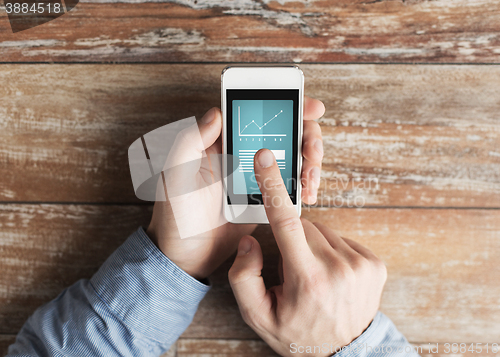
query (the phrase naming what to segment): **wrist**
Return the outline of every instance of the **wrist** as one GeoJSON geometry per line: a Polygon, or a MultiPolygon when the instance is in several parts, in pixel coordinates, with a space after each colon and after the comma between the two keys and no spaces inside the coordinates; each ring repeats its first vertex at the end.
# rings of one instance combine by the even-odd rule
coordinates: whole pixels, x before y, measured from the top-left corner
{"type": "Polygon", "coordinates": [[[364,331],[360,335],[354,339],[348,344],[334,354],[334,356],[343,357],[349,357],[354,355],[358,355],[367,345],[372,346],[377,346],[382,343],[381,339],[385,336],[387,329],[383,313],[377,312],[375,316],[364,331]]]}
{"type": "MultiPolygon", "coordinates": [[[[145,232],[152,242],[159,250],[162,253],[179,268],[192,277],[201,282],[208,285],[209,283],[208,279],[207,279],[210,274],[207,270],[200,266],[200,262],[190,256],[188,260],[184,259],[180,259],[176,256],[175,252],[172,252],[172,245],[168,244],[169,237],[164,237],[159,234],[155,224],[152,221],[145,232]]],[[[184,256],[187,254],[181,254],[184,256]]]]}
{"type": "Polygon", "coordinates": [[[100,304],[105,303],[110,310],[126,327],[137,331],[151,340],[166,341],[174,335],[179,335],[186,329],[195,313],[199,303],[210,289],[210,285],[203,284],[184,272],[163,254],[152,242],[143,229],[139,228],[112,254],[92,277],[89,282],[96,294],[89,294],[100,304]],[[174,317],[179,323],[172,329],[172,323],[174,317]]]}

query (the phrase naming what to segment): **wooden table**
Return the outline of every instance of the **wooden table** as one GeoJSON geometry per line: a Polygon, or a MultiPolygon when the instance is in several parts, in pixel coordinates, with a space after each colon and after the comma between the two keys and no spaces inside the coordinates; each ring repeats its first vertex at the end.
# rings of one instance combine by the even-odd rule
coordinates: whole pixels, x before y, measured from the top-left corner
{"type": "MultiPolygon", "coordinates": [[[[500,4],[497,0],[375,1],[348,0],[328,1],[232,1],[180,0],[137,3],[87,0],[60,18],[42,26],[12,35],[3,7],[0,14],[0,348],[4,352],[25,320],[37,307],[55,297],[65,287],[82,278],[89,278],[104,260],[138,225],[147,225],[153,207],[135,198],[128,170],[127,147],[139,136],[166,123],[194,115],[200,117],[207,109],[220,103],[220,72],[227,62],[300,62],[305,74],[307,94],[325,101],[327,111],[321,121],[326,146],[319,206],[305,209],[304,217],[322,222],[369,247],[386,262],[389,275],[381,307],[414,345],[440,344],[440,356],[445,356],[442,343],[500,343],[500,95],[500,4]],[[363,201],[362,208],[352,207],[354,196],[363,201]],[[359,182],[372,182],[372,186],[359,188],[359,182]]],[[[273,356],[272,351],[242,322],[226,278],[230,260],[213,275],[214,287],[201,305],[194,321],[170,352],[169,356],[273,356]]],[[[256,233],[265,251],[265,276],[270,284],[276,281],[277,249],[268,228],[260,227],[256,233]]],[[[466,356],[493,355],[466,352],[466,356]]]]}

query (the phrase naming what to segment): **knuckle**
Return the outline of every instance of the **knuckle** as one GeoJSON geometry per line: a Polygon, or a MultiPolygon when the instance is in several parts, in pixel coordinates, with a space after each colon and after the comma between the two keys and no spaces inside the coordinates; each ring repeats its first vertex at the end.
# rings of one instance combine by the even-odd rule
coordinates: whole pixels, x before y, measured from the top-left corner
{"type": "Polygon", "coordinates": [[[302,290],[305,295],[311,297],[315,299],[320,298],[325,294],[332,284],[332,283],[328,276],[322,272],[314,269],[309,271],[307,275],[304,278],[302,282],[302,290]]]}
{"type": "Polygon", "coordinates": [[[282,190],[286,189],[282,178],[281,179],[281,176],[277,177],[269,177],[264,180],[262,184],[265,190],[282,190]]]}
{"type": "Polygon", "coordinates": [[[241,308],[240,306],[240,311],[243,321],[254,330],[260,330],[265,329],[266,324],[265,319],[263,314],[258,310],[247,308],[241,308]]]}
{"type": "Polygon", "coordinates": [[[361,255],[356,253],[352,258],[352,265],[354,270],[357,271],[362,271],[362,272],[370,270],[371,266],[371,264],[368,259],[367,259],[361,255]]]}
{"type": "Polygon", "coordinates": [[[240,309],[241,315],[244,321],[247,325],[252,326],[254,325],[254,320],[255,314],[253,314],[251,310],[247,309],[240,309]]]}
{"type": "Polygon", "coordinates": [[[233,268],[235,267],[231,267],[228,272],[228,279],[230,282],[234,282],[236,279],[236,275],[237,273],[235,269],[233,268]]]}
{"type": "Polygon", "coordinates": [[[313,225],[310,221],[305,218],[300,217],[299,220],[302,228],[306,234],[307,235],[306,231],[307,232],[311,230],[309,229],[314,226],[313,225]]]}
{"type": "Polygon", "coordinates": [[[193,132],[193,128],[191,127],[187,127],[179,132],[176,137],[176,142],[177,140],[179,144],[181,143],[185,144],[186,143],[190,143],[194,138],[195,140],[195,136],[193,132]]]}
{"type": "Polygon", "coordinates": [[[368,276],[372,277],[377,278],[385,282],[387,278],[387,269],[383,261],[376,256],[370,257],[365,257],[359,254],[358,254],[352,258],[351,262],[352,268],[356,274],[359,274],[363,276],[368,276]]]}
{"type": "Polygon", "coordinates": [[[315,131],[317,133],[321,133],[321,128],[320,124],[316,121],[310,121],[311,125],[311,126],[315,131]]]}
{"type": "Polygon", "coordinates": [[[256,313],[252,310],[246,307],[244,307],[240,306],[239,310],[242,318],[245,323],[252,328],[254,328],[258,326],[258,317],[256,313]]]}
{"type": "Polygon", "coordinates": [[[321,127],[318,122],[314,121],[304,121],[304,125],[305,129],[304,130],[310,131],[315,134],[321,133],[321,127]]]}
{"type": "Polygon", "coordinates": [[[387,282],[388,275],[386,266],[384,265],[381,273],[384,284],[385,284],[386,280],[387,282]]]}
{"type": "Polygon", "coordinates": [[[232,285],[237,284],[242,282],[248,279],[248,274],[244,271],[237,269],[234,266],[229,269],[228,274],[228,279],[232,285]]]}
{"type": "Polygon", "coordinates": [[[299,217],[281,217],[276,220],[276,227],[280,230],[286,232],[294,232],[299,231],[302,229],[302,225],[299,217]]]}
{"type": "Polygon", "coordinates": [[[387,268],[383,261],[381,259],[377,258],[374,262],[375,266],[380,278],[385,282],[387,279],[387,268]]]}
{"type": "Polygon", "coordinates": [[[354,271],[352,266],[347,262],[338,262],[336,268],[336,275],[338,279],[348,283],[353,282],[356,280],[356,276],[355,271],[354,271]]]}

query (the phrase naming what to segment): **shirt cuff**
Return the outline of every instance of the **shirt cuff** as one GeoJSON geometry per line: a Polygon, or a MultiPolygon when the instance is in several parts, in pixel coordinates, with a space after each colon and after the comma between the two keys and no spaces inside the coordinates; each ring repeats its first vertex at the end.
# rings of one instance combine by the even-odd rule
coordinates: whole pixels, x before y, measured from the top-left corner
{"type": "Polygon", "coordinates": [[[411,356],[418,356],[413,347],[408,342],[404,336],[397,329],[390,319],[379,310],[375,317],[367,329],[357,338],[334,355],[336,357],[347,357],[396,356],[400,357],[411,356]]]}
{"type": "Polygon", "coordinates": [[[92,278],[90,282],[96,293],[115,315],[123,321],[125,325],[157,341],[175,340],[190,324],[199,304],[211,287],[197,280],[182,270],[159,250],[153,243],[141,226],[111,255],[92,278]]]}

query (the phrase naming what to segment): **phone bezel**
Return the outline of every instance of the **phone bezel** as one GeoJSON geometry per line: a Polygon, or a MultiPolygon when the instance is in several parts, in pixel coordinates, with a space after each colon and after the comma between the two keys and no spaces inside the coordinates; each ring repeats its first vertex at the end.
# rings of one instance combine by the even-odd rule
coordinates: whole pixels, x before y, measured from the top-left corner
{"type": "MultiPolygon", "coordinates": [[[[302,164],[302,134],[303,112],[303,94],[304,78],[303,73],[298,66],[228,66],[223,71],[221,77],[221,105],[223,120],[223,127],[222,144],[224,157],[228,154],[227,145],[227,98],[226,94],[228,89],[261,90],[271,89],[274,90],[280,90],[293,89],[298,90],[298,119],[297,138],[294,134],[294,149],[297,153],[294,162],[295,167],[294,174],[297,178],[296,197],[294,204],[299,215],[301,211],[301,191],[300,176],[302,164]]],[[[225,194],[223,200],[224,215],[227,220],[234,223],[268,223],[263,204],[229,204],[227,199],[228,193],[228,169],[226,160],[223,160],[223,179],[225,194]]]]}

